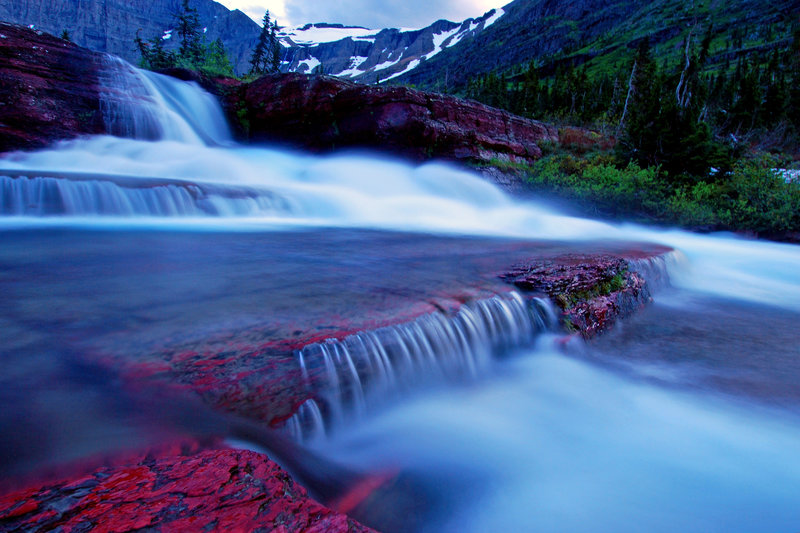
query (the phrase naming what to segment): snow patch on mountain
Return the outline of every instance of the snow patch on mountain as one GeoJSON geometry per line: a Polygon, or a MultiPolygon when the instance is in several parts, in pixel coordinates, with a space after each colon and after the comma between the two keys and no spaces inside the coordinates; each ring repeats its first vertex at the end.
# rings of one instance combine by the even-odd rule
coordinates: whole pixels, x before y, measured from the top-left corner
{"type": "Polygon", "coordinates": [[[285,41],[290,41],[292,44],[304,46],[312,46],[324,43],[334,42],[348,38],[357,39],[368,39],[373,38],[382,30],[375,30],[362,27],[337,25],[333,24],[317,23],[319,24],[308,24],[299,28],[286,28],[278,33],[278,37],[285,41]]]}
{"type": "Polygon", "coordinates": [[[376,80],[389,80],[402,76],[443,51],[476,34],[493,24],[506,13],[501,9],[494,9],[478,18],[465,20],[460,23],[441,20],[423,29],[397,28],[373,29],[324,23],[308,24],[300,28],[284,28],[279,34],[282,44],[289,49],[283,58],[282,71],[310,72],[322,64],[325,72],[337,76],[370,83],[376,80]]]}

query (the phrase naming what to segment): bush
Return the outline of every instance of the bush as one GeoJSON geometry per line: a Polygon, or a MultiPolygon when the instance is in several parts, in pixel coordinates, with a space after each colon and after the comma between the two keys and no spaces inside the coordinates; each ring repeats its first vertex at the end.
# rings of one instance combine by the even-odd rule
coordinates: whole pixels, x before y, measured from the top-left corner
{"type": "Polygon", "coordinates": [[[613,156],[606,151],[581,158],[570,154],[558,153],[543,158],[532,166],[523,169],[530,187],[549,191],[611,215],[706,229],[745,230],[768,236],[778,236],[800,231],[800,184],[788,183],[773,169],[780,164],[776,159],[767,156],[739,160],[729,172],[700,181],[683,176],[671,177],[658,167],[641,167],[634,162],[622,167],[615,165],[613,156]]]}
{"type": "Polygon", "coordinates": [[[736,164],[730,179],[732,202],[731,209],[733,218],[750,230],[761,233],[779,233],[800,230],[800,185],[792,183],[787,183],[779,173],[774,169],[777,162],[773,157],[765,156],[755,160],[741,161],[736,164]]]}

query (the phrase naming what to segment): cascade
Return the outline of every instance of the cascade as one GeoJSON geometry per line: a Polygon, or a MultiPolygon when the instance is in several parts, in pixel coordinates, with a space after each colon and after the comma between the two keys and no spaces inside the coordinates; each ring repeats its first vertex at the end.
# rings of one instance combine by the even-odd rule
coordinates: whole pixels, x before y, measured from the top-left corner
{"type": "Polygon", "coordinates": [[[536,336],[555,327],[558,320],[549,301],[537,298],[526,301],[516,290],[493,297],[466,303],[452,317],[440,312],[425,315],[412,322],[358,333],[340,340],[332,339],[307,346],[297,352],[296,356],[307,386],[316,398],[306,401],[287,423],[287,429],[295,438],[306,440],[324,435],[325,429],[346,423],[351,417],[360,418],[372,406],[401,391],[445,379],[474,379],[486,371],[492,358],[516,348],[530,345],[536,336]]]}
{"type": "Polygon", "coordinates": [[[112,135],[134,139],[155,140],[170,140],[191,144],[229,144],[231,140],[230,132],[219,105],[210,94],[200,89],[196,83],[186,83],[161,74],[137,69],[121,59],[107,55],[99,72],[100,99],[103,116],[107,131],[112,135]]]}
{"type": "MultiPolygon", "coordinates": [[[[62,364],[61,347],[83,353],[77,340],[98,335],[113,346],[117,334],[161,337],[163,320],[186,324],[210,315],[213,320],[269,320],[263,305],[275,292],[255,290],[237,276],[243,269],[261,275],[264,265],[281,259],[254,254],[277,225],[242,223],[242,217],[301,221],[321,235],[333,227],[495,236],[550,241],[620,240],[658,242],[681,250],[655,259],[633,260],[630,266],[654,286],[670,283],[676,290],[634,318],[659,310],[643,331],[632,320],[611,334],[615,358],[628,342],[632,367],[642,368],[637,380],[600,368],[597,351],[587,347],[584,356],[564,355],[565,346],[537,336],[556,322],[548,301],[524,300],[516,291],[466,303],[455,314],[433,313],[410,322],[311,344],[283,361],[304,378],[304,401],[285,425],[296,440],[313,444],[325,436],[324,454],[367,472],[383,465],[401,465],[441,504],[442,513],[427,524],[438,531],[534,530],[539,531],[634,531],[644,529],[687,531],[788,531],[797,525],[800,433],[797,419],[747,399],[730,404],[715,395],[719,383],[731,383],[769,398],[777,381],[793,392],[798,368],[796,330],[800,309],[800,255],[794,245],[600,222],[563,215],[544,205],[512,199],[475,175],[440,164],[413,166],[362,155],[316,156],[232,144],[219,106],[197,86],[139,70],[108,57],[101,78],[103,115],[111,135],[80,139],[37,152],[0,154],[0,220],[5,235],[1,334],[38,362],[4,369],[5,383],[21,384],[25,404],[48,412],[51,403],[63,403],[69,417],[37,420],[61,435],[71,422],[84,434],[94,411],[82,403],[61,402],[56,389],[28,387],[28,376],[62,364]],[[124,243],[111,254],[105,241],[16,229],[44,216],[68,227],[70,217],[108,217],[238,217],[229,227],[261,231],[258,245],[244,247],[253,267],[212,269],[202,260],[190,262],[197,277],[169,275],[169,265],[180,265],[191,245],[182,233],[174,246],[157,246],[137,279],[127,271],[143,250],[124,243]],[[470,380],[470,387],[430,388],[373,415],[372,408],[405,393],[448,380],[470,380]],[[110,265],[82,258],[85,245],[99,246],[125,275],[106,279],[110,265]],[[527,357],[507,358],[492,379],[477,379],[505,352],[531,346],[527,357]],[[162,296],[166,304],[152,307],[118,288],[162,296]],[[44,235],[61,239],[68,252],[30,245],[44,235]],[[682,376],[705,377],[708,389],[685,392],[682,376]],[[198,305],[199,294],[243,313],[225,318],[216,305],[198,305]],[[672,375],[682,390],[658,387],[654,379],[672,375]],[[649,350],[657,364],[639,364],[649,350]],[[335,430],[364,414],[363,423],[335,430]]],[[[285,267],[306,276],[293,284],[305,304],[318,296],[301,281],[315,277],[326,257],[297,254],[285,267]]],[[[200,256],[229,259],[228,233],[200,256]]],[[[15,416],[7,434],[27,435],[15,416]]]]}
{"type": "Polygon", "coordinates": [[[155,217],[242,216],[266,216],[290,213],[290,204],[283,198],[268,191],[244,188],[213,186],[195,183],[155,179],[151,180],[99,175],[91,176],[76,176],[62,173],[49,175],[40,172],[29,174],[0,170],[0,215],[13,216],[33,216],[40,217],[57,215],[76,216],[151,216],[155,217]]]}

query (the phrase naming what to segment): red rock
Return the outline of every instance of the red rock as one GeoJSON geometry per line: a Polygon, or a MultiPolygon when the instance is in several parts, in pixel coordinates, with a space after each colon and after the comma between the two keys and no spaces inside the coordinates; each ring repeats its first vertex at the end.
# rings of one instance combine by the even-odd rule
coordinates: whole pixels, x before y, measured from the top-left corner
{"type": "Polygon", "coordinates": [[[213,449],[187,455],[166,455],[154,459],[146,457],[135,463],[101,468],[77,482],[67,479],[0,496],[0,530],[11,532],[48,531],[57,528],[66,532],[74,531],[121,532],[147,528],[175,531],[301,531],[366,532],[371,530],[343,515],[326,508],[309,497],[305,490],[294,482],[286,472],[264,455],[249,451],[224,449],[213,449]]]}
{"type": "Polygon", "coordinates": [[[373,86],[353,83],[332,77],[291,73],[265,76],[228,93],[227,103],[232,119],[239,121],[250,140],[286,142],[311,150],[324,151],[346,148],[367,148],[385,151],[419,160],[434,158],[466,162],[488,162],[494,159],[526,163],[541,157],[540,143],[558,141],[558,131],[551,126],[475,102],[446,95],[419,91],[405,87],[373,86]]]}
{"type": "MultiPolygon", "coordinates": [[[[637,309],[651,300],[650,289],[642,274],[634,270],[632,260],[640,260],[646,257],[640,250],[625,255],[568,254],[541,261],[531,261],[519,264],[500,277],[524,290],[544,293],[561,308],[563,323],[568,330],[576,331],[588,339],[608,329],[619,319],[629,316],[637,309]]],[[[664,247],[659,253],[666,253],[670,250],[664,247]]],[[[658,278],[657,284],[664,281],[658,278]]]]}
{"type": "Polygon", "coordinates": [[[98,69],[102,63],[102,55],[77,46],[69,42],[45,33],[5,23],[0,24],[0,92],[3,96],[0,105],[0,152],[18,149],[42,148],[56,140],[71,138],[79,135],[103,133],[105,128],[101,111],[98,88],[98,69]]]}

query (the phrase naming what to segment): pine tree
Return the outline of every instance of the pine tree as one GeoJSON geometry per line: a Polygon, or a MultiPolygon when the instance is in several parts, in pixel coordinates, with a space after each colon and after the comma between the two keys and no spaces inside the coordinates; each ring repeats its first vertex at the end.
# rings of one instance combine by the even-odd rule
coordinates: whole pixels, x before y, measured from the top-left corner
{"type": "Polygon", "coordinates": [[[219,76],[234,77],[234,71],[226,51],[224,45],[220,39],[215,39],[208,47],[202,67],[203,71],[209,74],[219,76]]]}
{"type": "Polygon", "coordinates": [[[281,51],[282,47],[278,38],[277,35],[278,30],[277,21],[273,21],[270,33],[271,59],[271,68],[270,72],[279,72],[281,60],[281,51]]]}
{"type": "Polygon", "coordinates": [[[250,74],[255,75],[264,73],[264,61],[266,56],[269,40],[269,35],[271,28],[271,24],[269,11],[267,10],[263,18],[261,30],[258,41],[251,57],[251,65],[250,74]]]}
{"type": "Polygon", "coordinates": [[[272,21],[270,17],[269,11],[266,11],[262,23],[262,29],[258,41],[251,57],[251,66],[250,75],[279,72],[281,57],[281,46],[277,34],[278,30],[277,21],[272,21]]]}
{"type": "Polygon", "coordinates": [[[793,33],[793,40],[789,54],[789,62],[791,74],[791,80],[788,103],[785,115],[788,116],[800,134],[800,23],[797,23],[793,33]]]}
{"type": "Polygon", "coordinates": [[[181,45],[179,51],[179,58],[189,66],[194,67],[199,66],[202,62],[204,58],[204,47],[202,41],[202,33],[200,27],[200,22],[198,13],[196,9],[190,7],[189,0],[182,0],[182,12],[176,15],[177,23],[177,32],[181,39],[181,45]]]}
{"type": "Polygon", "coordinates": [[[63,41],[64,40],[71,42],[71,37],[69,31],[66,29],[64,29],[60,37],[63,41]]]}
{"type": "Polygon", "coordinates": [[[146,42],[140,37],[140,30],[136,33],[135,42],[141,54],[141,66],[151,70],[160,70],[170,68],[176,66],[177,60],[174,53],[164,50],[163,40],[159,37],[154,37],[146,42]]]}

